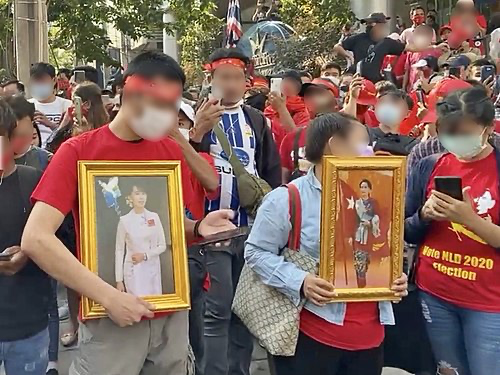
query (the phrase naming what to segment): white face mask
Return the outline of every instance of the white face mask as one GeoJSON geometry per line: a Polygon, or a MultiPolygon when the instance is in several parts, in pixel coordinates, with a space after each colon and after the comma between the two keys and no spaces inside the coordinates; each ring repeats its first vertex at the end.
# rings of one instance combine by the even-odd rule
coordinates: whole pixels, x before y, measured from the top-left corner
{"type": "Polygon", "coordinates": [[[177,125],[178,115],[175,111],[171,110],[159,109],[152,106],[145,106],[141,115],[130,120],[130,125],[133,131],[140,137],[146,140],[153,141],[157,141],[165,138],[168,134],[168,132],[172,127],[177,125]]]}
{"type": "Polygon", "coordinates": [[[329,80],[337,86],[339,86],[340,82],[340,78],[332,76],[323,76],[320,78],[329,80]]]}
{"type": "Polygon", "coordinates": [[[183,128],[179,128],[180,133],[182,134],[184,138],[188,141],[190,140],[190,130],[188,129],[183,128]]]}
{"type": "Polygon", "coordinates": [[[31,94],[33,98],[39,101],[42,101],[48,99],[53,93],[53,84],[49,83],[37,84],[33,83],[30,88],[31,94]]]}

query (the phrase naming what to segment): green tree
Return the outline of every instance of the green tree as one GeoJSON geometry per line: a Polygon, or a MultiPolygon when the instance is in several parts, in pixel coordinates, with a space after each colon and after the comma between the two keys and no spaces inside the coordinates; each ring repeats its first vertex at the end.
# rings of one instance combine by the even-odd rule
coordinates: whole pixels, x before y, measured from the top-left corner
{"type": "Polygon", "coordinates": [[[349,0],[282,0],[282,8],[281,15],[284,22],[293,26],[297,34],[293,36],[285,42],[278,42],[278,56],[276,70],[280,70],[288,68],[316,71],[325,62],[336,58],[332,53],[332,49],[338,41],[342,25],[351,20],[353,16],[349,0]]]}
{"type": "Polygon", "coordinates": [[[7,78],[13,77],[15,72],[15,65],[13,51],[13,24],[12,5],[12,1],[6,0],[0,0],[0,80],[7,78]]]}

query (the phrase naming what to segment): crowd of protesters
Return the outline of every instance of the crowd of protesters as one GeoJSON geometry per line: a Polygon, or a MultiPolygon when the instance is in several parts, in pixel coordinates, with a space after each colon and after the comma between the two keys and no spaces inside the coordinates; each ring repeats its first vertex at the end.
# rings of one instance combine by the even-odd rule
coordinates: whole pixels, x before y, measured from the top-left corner
{"type": "MultiPolygon", "coordinates": [[[[158,52],[143,52],[128,64],[123,77],[113,82],[112,91],[99,88],[96,70],[88,65],[58,72],[47,62],[32,65],[27,97],[24,84],[14,79],[3,84],[0,102],[0,338],[0,363],[8,375],[58,375],[58,347],[78,345],[70,375],[131,375],[146,374],[249,375],[253,346],[261,337],[254,338],[238,313],[235,294],[247,279],[239,276],[250,269],[261,283],[285,296],[286,303],[297,306],[298,338],[289,353],[273,351],[268,359],[273,375],[380,375],[384,366],[400,368],[418,375],[500,375],[500,282],[495,268],[500,262],[500,185],[499,122],[500,16],[492,16],[489,25],[471,1],[459,0],[447,25],[437,26],[435,11],[417,7],[411,9],[411,27],[405,28],[400,18],[396,22],[398,33],[390,34],[388,16],[374,12],[361,21],[367,30],[356,34],[349,24],[334,51],[340,60],[325,64],[318,75],[291,69],[270,78],[253,73],[251,60],[237,48],[215,49],[207,63],[207,90],[185,90],[185,73],[171,57],[158,52]],[[191,301],[191,310],[155,315],[151,304],[100,279],[79,262],[79,218],[77,165],[80,160],[150,161],[181,160],[191,301]],[[404,228],[405,248],[404,270],[391,287],[402,303],[379,302],[331,303],[336,287],[282,252],[291,247],[305,258],[317,263],[320,251],[322,157],[407,156],[407,179],[404,228]],[[109,318],[79,322],[78,305],[81,294],[104,306],[109,318]],[[434,180],[438,176],[460,176],[463,186],[462,199],[437,192],[434,180]],[[249,235],[212,245],[197,245],[203,237],[239,227],[250,228],[249,235]],[[58,285],[67,287],[67,304],[58,306],[58,285]],[[59,320],[70,318],[69,332],[59,332],[59,320]],[[436,263],[434,255],[444,251],[454,256],[436,263]],[[279,90],[270,83],[279,77],[279,90]],[[76,81],[74,71],[86,73],[76,81]],[[458,267],[454,259],[464,259],[458,267]]],[[[253,18],[267,17],[274,11],[261,5],[253,18]]],[[[371,182],[361,183],[370,198],[371,182]]],[[[366,281],[358,274],[358,286],[366,281]]]]}

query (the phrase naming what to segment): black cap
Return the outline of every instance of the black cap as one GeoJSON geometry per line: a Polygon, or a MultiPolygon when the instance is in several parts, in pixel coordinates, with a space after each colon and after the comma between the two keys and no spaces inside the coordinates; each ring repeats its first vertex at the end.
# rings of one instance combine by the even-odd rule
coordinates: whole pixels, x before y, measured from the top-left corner
{"type": "Polygon", "coordinates": [[[280,77],[284,79],[286,78],[295,80],[300,86],[302,86],[302,82],[301,75],[298,71],[294,70],[288,70],[281,74],[280,77]]]}
{"type": "Polygon", "coordinates": [[[387,16],[383,13],[379,13],[375,12],[377,13],[372,13],[367,17],[361,20],[361,23],[388,23],[386,22],[392,18],[387,16]]]}

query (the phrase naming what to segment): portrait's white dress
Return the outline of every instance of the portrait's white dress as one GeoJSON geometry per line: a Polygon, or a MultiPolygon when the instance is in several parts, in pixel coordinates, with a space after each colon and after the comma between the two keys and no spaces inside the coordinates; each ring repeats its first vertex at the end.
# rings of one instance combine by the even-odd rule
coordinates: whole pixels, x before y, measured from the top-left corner
{"type": "Polygon", "coordinates": [[[158,214],[147,210],[140,214],[135,213],[133,209],[128,213],[120,218],[117,230],[116,239],[115,274],[117,282],[124,282],[125,286],[127,292],[137,296],[142,296],[159,295],[163,294],[162,289],[162,284],[160,254],[166,251],[166,243],[164,230],[158,214]],[[138,253],[142,254],[147,253],[147,259],[139,263],[134,265],[132,261],[132,255],[138,253]]]}

